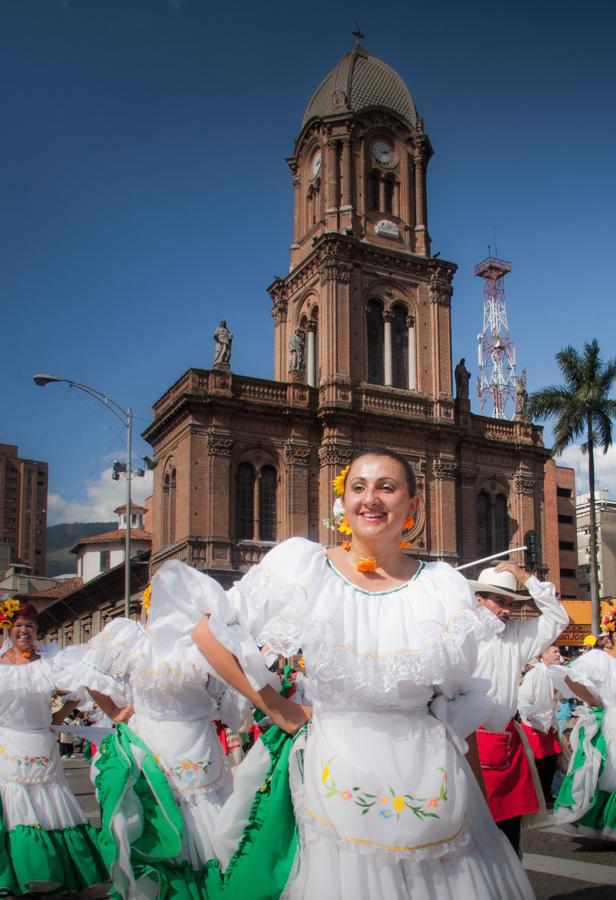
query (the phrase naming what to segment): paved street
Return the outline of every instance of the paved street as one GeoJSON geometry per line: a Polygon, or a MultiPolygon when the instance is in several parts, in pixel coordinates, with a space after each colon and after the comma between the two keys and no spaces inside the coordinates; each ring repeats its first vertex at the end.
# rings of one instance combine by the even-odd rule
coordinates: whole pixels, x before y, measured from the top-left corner
{"type": "MultiPolygon", "coordinates": [[[[616,844],[607,843],[579,838],[570,835],[557,827],[526,831],[524,838],[524,863],[538,900],[613,900],[616,896],[616,844]]],[[[89,780],[88,767],[82,758],[64,760],[65,767],[71,786],[92,824],[99,826],[99,812],[89,780]]],[[[90,900],[106,897],[106,890],[98,889],[83,895],[90,900]]]]}

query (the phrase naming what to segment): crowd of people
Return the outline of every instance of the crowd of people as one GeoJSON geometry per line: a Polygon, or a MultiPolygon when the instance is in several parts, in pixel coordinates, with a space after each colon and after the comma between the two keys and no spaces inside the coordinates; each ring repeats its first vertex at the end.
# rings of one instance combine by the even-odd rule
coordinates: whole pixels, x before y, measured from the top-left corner
{"type": "Polygon", "coordinates": [[[453,900],[463,895],[485,900],[526,900],[534,895],[520,860],[523,824],[554,820],[583,833],[616,840],[616,610],[606,616],[596,644],[565,666],[555,642],[569,620],[552,586],[508,561],[486,569],[471,583],[445,562],[424,562],[405,552],[419,504],[412,467],[395,451],[359,451],[334,482],[336,524],[346,540],[330,548],[296,537],[275,547],[227,592],[208,576],[176,560],[162,566],[145,595],[146,624],[118,617],[86,644],[62,650],[36,641],[36,609],[13,599],[0,603],[4,641],[0,652],[0,894],[69,894],[111,880],[110,895],[123,898],[267,898],[341,900],[453,900]],[[96,733],[91,775],[101,809],[100,831],[88,825],[63,773],[59,754],[89,731],[96,733]],[[67,717],[95,705],[100,727],[89,729],[67,717]],[[511,613],[530,596],[540,614],[523,619],[511,613]]]}

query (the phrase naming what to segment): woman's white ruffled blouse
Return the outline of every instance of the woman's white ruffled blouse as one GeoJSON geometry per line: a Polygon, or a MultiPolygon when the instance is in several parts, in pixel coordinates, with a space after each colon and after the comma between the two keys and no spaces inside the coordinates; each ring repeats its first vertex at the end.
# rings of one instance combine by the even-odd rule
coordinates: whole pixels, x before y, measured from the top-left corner
{"type": "MultiPolygon", "coordinates": [[[[276,547],[228,592],[236,626],[250,632],[258,645],[287,656],[302,649],[305,658],[308,694],[314,713],[304,753],[292,786],[302,845],[300,873],[288,888],[289,897],[454,897],[511,898],[532,897],[532,892],[516,856],[493,824],[460,750],[466,751],[465,737],[485,719],[491,704],[485,693],[487,686],[472,679],[479,643],[503,628],[498,619],[478,607],[465,579],[445,563],[422,564],[413,579],[401,587],[381,592],[364,592],[332,567],[324,547],[296,537],[276,547]],[[450,881],[447,891],[432,894],[433,879],[450,881]],[[495,875],[493,854],[500,859],[499,874],[495,875]]],[[[246,653],[239,658],[254,687],[265,682],[264,656],[246,653]]]]}

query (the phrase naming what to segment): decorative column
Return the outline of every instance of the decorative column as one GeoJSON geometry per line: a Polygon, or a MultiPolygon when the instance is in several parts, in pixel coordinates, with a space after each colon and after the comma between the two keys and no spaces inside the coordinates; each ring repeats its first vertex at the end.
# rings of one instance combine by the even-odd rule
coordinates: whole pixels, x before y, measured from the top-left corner
{"type": "Polygon", "coordinates": [[[332,492],[332,481],[350,461],[353,451],[351,446],[343,445],[332,439],[326,439],[318,450],[318,454],[320,466],[319,491],[320,508],[318,517],[320,530],[320,541],[325,544],[336,543],[338,537],[343,537],[339,533],[330,531],[323,523],[323,519],[331,518],[334,499],[332,492]]]}
{"type": "Polygon", "coordinates": [[[316,334],[317,324],[313,319],[306,323],[305,329],[307,338],[306,357],[307,355],[307,384],[312,387],[317,387],[317,379],[316,375],[317,371],[316,346],[316,334]]]}
{"type": "Polygon", "coordinates": [[[350,138],[346,138],[342,140],[342,188],[341,205],[343,209],[351,208],[352,204],[352,181],[351,158],[351,149],[350,138]]]}
{"type": "Polygon", "coordinates": [[[300,191],[301,185],[301,179],[294,171],[293,178],[294,200],[294,227],[293,238],[294,244],[297,244],[301,236],[301,195],[300,191]]]}
{"type": "Polygon", "coordinates": [[[426,249],[425,204],[425,194],[424,190],[425,176],[425,165],[423,155],[419,154],[414,158],[415,166],[414,165],[415,182],[415,200],[416,220],[415,229],[416,241],[415,246],[416,252],[425,255],[426,249]]]}
{"type": "Polygon", "coordinates": [[[234,441],[233,435],[227,432],[211,430],[206,433],[207,459],[207,485],[205,493],[207,508],[206,534],[210,540],[207,563],[210,566],[223,564],[230,565],[231,561],[230,554],[231,527],[229,498],[231,483],[231,453],[234,441]]]}
{"type": "Polygon", "coordinates": [[[393,313],[390,309],[383,312],[384,332],[384,382],[385,386],[392,386],[393,382],[392,340],[391,329],[391,323],[393,319],[393,313]]]}
{"type": "Polygon", "coordinates": [[[409,390],[413,391],[417,390],[416,354],[415,335],[415,316],[409,315],[406,320],[408,332],[408,386],[409,390]]]}
{"type": "Polygon", "coordinates": [[[298,535],[308,536],[310,529],[309,474],[309,466],[311,451],[309,444],[289,439],[284,445],[284,456],[286,467],[286,507],[283,525],[283,537],[298,535]]]}
{"type": "Polygon", "coordinates": [[[459,514],[456,495],[456,486],[458,474],[458,465],[454,459],[437,458],[432,461],[432,473],[435,485],[435,503],[431,508],[434,540],[431,547],[432,552],[442,559],[458,559],[457,536],[457,522],[459,514]]]}
{"type": "Polygon", "coordinates": [[[335,210],[337,206],[338,190],[337,141],[331,139],[326,142],[325,158],[326,168],[325,174],[326,182],[326,212],[335,210]]]}

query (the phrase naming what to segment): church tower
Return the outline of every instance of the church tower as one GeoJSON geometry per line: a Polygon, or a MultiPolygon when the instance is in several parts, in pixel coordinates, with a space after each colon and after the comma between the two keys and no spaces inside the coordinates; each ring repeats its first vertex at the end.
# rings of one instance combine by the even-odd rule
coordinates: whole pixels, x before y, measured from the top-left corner
{"type": "Polygon", "coordinates": [[[297,534],[327,544],[341,538],[326,525],[332,511],[332,480],[349,461],[355,448],[387,446],[404,454],[413,467],[422,499],[413,531],[411,552],[427,558],[464,562],[513,546],[529,530],[543,528],[543,464],[548,457],[538,429],[522,419],[511,422],[471,415],[467,372],[460,363],[455,399],[452,392],[451,299],[456,264],[431,256],[427,203],[427,168],[433,151],[410,93],[397,72],[357,44],[322,81],[307,105],[289,163],[294,193],[294,226],[289,274],[270,285],[275,338],[274,381],[236,374],[228,363],[188,369],[155,404],[153,421],[144,434],[160,463],[155,469],[152,568],[177,556],[228,584],[281,540],[297,534]]]}
{"type": "Polygon", "coordinates": [[[428,226],[426,176],[432,148],[408,88],[393,69],[366,51],[358,44],[341,58],[310,98],[289,164],[294,187],[294,226],[290,273],[270,286],[275,324],[275,380],[300,381],[317,388],[336,404],[350,397],[349,388],[360,386],[402,390],[436,402],[452,403],[452,371],[450,329],[451,282],[456,265],[431,258],[428,226]]]}

